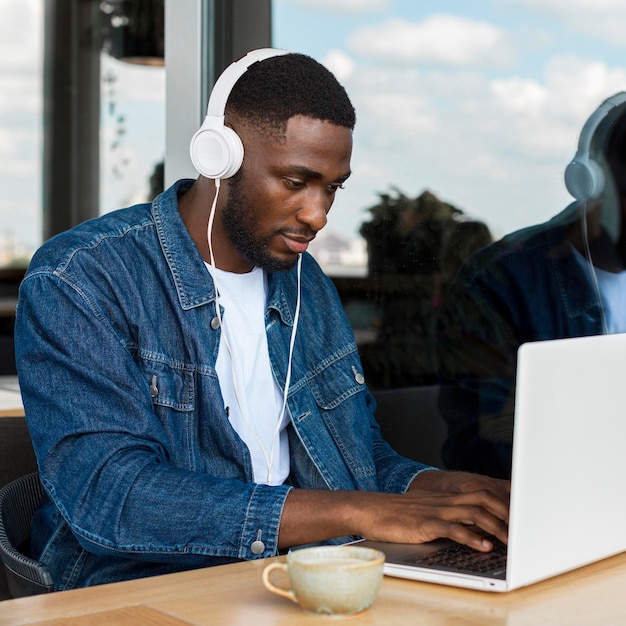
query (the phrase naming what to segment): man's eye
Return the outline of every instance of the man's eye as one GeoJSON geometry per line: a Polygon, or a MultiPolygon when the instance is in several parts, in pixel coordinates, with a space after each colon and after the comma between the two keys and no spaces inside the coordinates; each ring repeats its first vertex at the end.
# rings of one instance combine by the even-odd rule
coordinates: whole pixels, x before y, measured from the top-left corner
{"type": "Polygon", "coordinates": [[[282,179],[284,180],[285,184],[289,187],[296,189],[302,188],[304,186],[304,182],[300,180],[287,178],[282,179]]]}
{"type": "Polygon", "coordinates": [[[344,185],[342,184],[333,184],[328,187],[329,191],[334,194],[337,190],[342,189],[344,189],[344,185]]]}

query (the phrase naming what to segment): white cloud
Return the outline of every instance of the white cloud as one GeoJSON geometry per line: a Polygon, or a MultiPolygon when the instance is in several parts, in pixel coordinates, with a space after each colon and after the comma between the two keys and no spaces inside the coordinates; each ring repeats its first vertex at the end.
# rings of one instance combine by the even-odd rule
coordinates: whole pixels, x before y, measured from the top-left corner
{"type": "Polygon", "coordinates": [[[562,180],[564,168],[575,153],[578,135],[586,119],[604,99],[626,86],[626,68],[576,57],[554,57],[540,70],[538,80],[520,76],[492,79],[477,71],[429,71],[395,67],[375,70],[357,65],[346,86],[357,110],[353,174],[346,191],[349,208],[342,206],[331,213],[330,223],[338,228],[363,221],[365,208],[375,203],[378,193],[388,191],[393,184],[412,196],[428,188],[470,214],[485,220],[496,236],[547,219],[561,210],[570,200],[562,180]]]}
{"type": "Polygon", "coordinates": [[[582,119],[593,109],[599,105],[601,100],[612,94],[626,89],[626,66],[609,66],[603,61],[586,60],[576,56],[560,56],[552,59],[545,68],[546,82],[552,86],[554,91],[560,95],[560,104],[566,115],[573,119],[582,119]]]}
{"type": "Polygon", "coordinates": [[[330,51],[322,61],[322,62],[335,76],[339,82],[344,82],[353,74],[355,67],[354,61],[346,54],[343,51],[335,49],[330,51]]]}
{"type": "Polygon", "coordinates": [[[41,89],[41,77],[31,73],[20,74],[0,72],[0,124],[10,129],[18,117],[23,120],[27,116],[30,123],[38,122],[41,111],[42,98],[41,89]]]}
{"type": "Polygon", "coordinates": [[[546,13],[550,13],[557,14],[562,17],[578,14],[579,15],[607,12],[616,15],[626,15],[626,10],[624,6],[623,0],[508,0],[504,3],[514,4],[546,13]]]}
{"type": "Polygon", "coordinates": [[[2,59],[2,74],[35,71],[41,64],[42,37],[41,37],[43,5],[42,0],[2,0],[2,18],[0,22],[0,59],[2,59]],[[15,28],[16,24],[28,25],[23,28],[15,28]]]}
{"type": "Polygon", "coordinates": [[[379,59],[389,62],[404,63],[450,67],[500,66],[511,61],[512,52],[503,31],[487,22],[467,19],[452,15],[439,14],[430,16],[421,22],[416,23],[397,18],[391,18],[375,26],[364,27],[354,32],[350,37],[348,43],[351,50],[365,57],[379,59]]]}
{"type": "Polygon", "coordinates": [[[365,98],[363,112],[367,115],[379,120],[381,124],[374,128],[370,129],[372,139],[381,147],[392,151],[401,140],[401,133],[404,138],[436,132],[438,128],[438,116],[424,99],[417,94],[412,94],[390,91],[391,92],[373,93],[365,98]]]}
{"type": "Polygon", "coordinates": [[[334,13],[363,13],[371,11],[385,10],[389,8],[390,0],[292,0],[293,3],[308,7],[322,11],[331,11],[334,13]]]}
{"type": "Polygon", "coordinates": [[[41,49],[41,36],[42,2],[35,0],[4,0],[2,8],[3,16],[0,22],[0,57],[1,61],[0,82],[0,123],[10,129],[15,125],[16,116],[35,113],[39,114],[41,103],[40,89],[42,60],[41,49]],[[15,28],[15,24],[28,24],[29,26],[23,29],[15,28]]]}
{"type": "Polygon", "coordinates": [[[514,77],[507,80],[495,80],[492,85],[493,92],[504,107],[513,113],[518,114],[536,116],[540,113],[546,100],[547,94],[546,88],[538,82],[531,80],[514,77]]]}
{"type": "Polygon", "coordinates": [[[523,80],[515,77],[493,81],[491,88],[496,101],[502,109],[502,117],[511,127],[511,136],[520,147],[531,152],[540,152],[547,159],[556,158],[562,154],[574,154],[576,139],[585,121],[604,99],[626,88],[626,67],[609,67],[605,62],[587,60],[574,56],[558,56],[550,60],[544,69],[542,81],[523,80]]]}

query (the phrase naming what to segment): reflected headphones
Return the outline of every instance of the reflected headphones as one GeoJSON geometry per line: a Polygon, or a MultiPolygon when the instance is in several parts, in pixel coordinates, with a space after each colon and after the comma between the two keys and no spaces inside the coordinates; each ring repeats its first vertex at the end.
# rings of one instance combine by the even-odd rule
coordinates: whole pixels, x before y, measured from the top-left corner
{"type": "Polygon", "coordinates": [[[232,177],[240,168],[243,160],[244,149],[240,137],[229,127],[224,125],[224,113],[229,94],[236,83],[252,64],[276,56],[287,54],[286,50],[264,48],[251,51],[243,57],[229,65],[219,77],[214,86],[210,96],[206,116],[202,125],[192,138],[190,145],[190,154],[193,165],[201,175],[211,179],[219,179],[232,177]]]}
{"type": "Polygon", "coordinates": [[[605,100],[591,116],[584,125],[579,138],[578,148],[573,160],[568,165],[564,174],[565,184],[568,191],[576,200],[583,201],[599,197],[604,190],[605,180],[604,168],[590,156],[590,148],[593,137],[600,124],[612,110],[626,102],[626,92],[621,92],[605,100]]]}

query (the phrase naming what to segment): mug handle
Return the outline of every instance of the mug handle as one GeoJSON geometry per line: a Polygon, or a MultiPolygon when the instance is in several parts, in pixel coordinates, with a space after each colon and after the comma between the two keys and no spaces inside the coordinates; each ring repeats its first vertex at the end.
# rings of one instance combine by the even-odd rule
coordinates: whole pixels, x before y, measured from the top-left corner
{"type": "Polygon", "coordinates": [[[288,569],[286,564],[278,562],[275,562],[270,564],[264,569],[262,578],[265,586],[271,592],[286,598],[297,604],[298,602],[293,591],[289,589],[275,585],[270,579],[272,571],[279,569],[288,574],[288,569]]]}

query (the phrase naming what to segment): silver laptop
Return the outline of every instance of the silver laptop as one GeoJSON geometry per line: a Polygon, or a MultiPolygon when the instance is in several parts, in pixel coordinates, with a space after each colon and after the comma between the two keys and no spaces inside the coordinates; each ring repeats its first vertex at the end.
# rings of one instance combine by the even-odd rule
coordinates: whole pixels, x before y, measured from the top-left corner
{"type": "Polygon", "coordinates": [[[386,552],[385,573],[392,576],[470,588],[502,592],[525,586],[626,550],[626,497],[622,494],[626,477],[626,334],[620,334],[527,343],[520,347],[518,357],[510,519],[508,548],[495,572],[474,574],[418,565],[422,553],[429,553],[451,542],[441,541],[418,545],[363,542],[386,552]]]}

